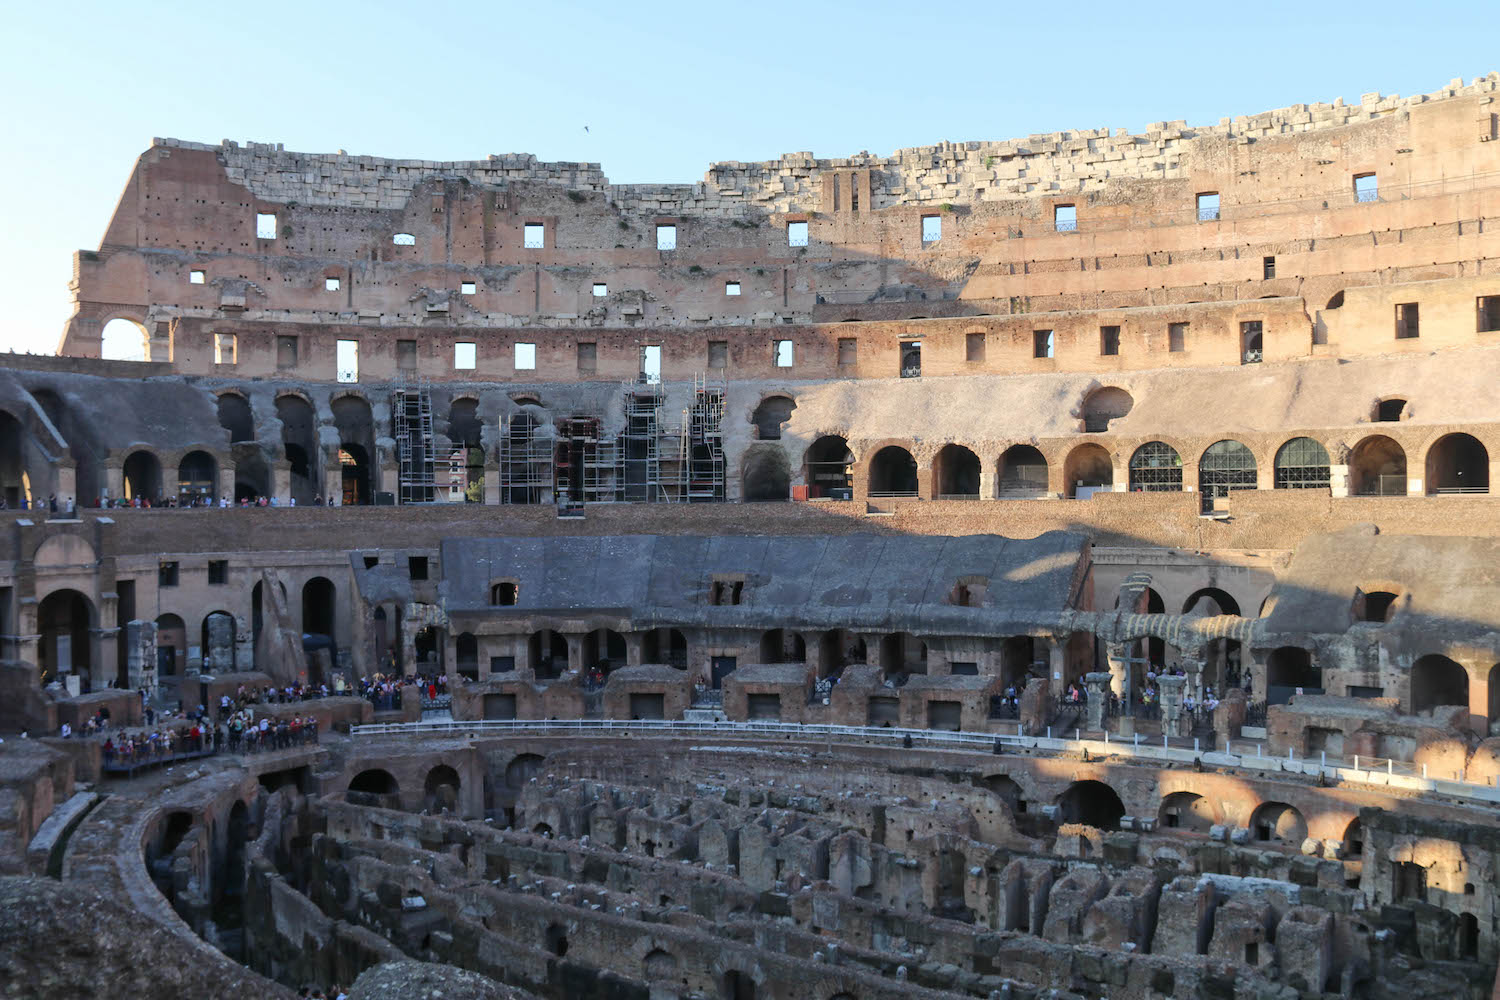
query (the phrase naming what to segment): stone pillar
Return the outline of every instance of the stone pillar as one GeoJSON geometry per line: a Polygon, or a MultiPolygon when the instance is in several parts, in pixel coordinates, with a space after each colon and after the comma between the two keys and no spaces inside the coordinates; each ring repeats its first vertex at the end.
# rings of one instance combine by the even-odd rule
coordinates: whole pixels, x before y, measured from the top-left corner
{"type": "Polygon", "coordinates": [[[1346,497],[1350,495],[1349,486],[1350,478],[1348,464],[1332,464],[1330,468],[1330,491],[1332,497],[1346,497]]]}
{"type": "Polygon", "coordinates": [[[1104,729],[1104,710],[1113,677],[1112,673],[1100,672],[1089,672],[1084,677],[1087,699],[1087,728],[1091,731],[1098,731],[1104,729]]]}
{"type": "Polygon", "coordinates": [[[227,496],[232,500],[235,492],[236,466],[231,462],[221,460],[218,465],[216,492],[210,499],[216,503],[220,498],[227,496]]]}
{"type": "Polygon", "coordinates": [[[234,672],[234,621],[229,615],[213,615],[208,620],[208,646],[203,652],[204,669],[209,673],[234,672]]]}
{"type": "Polygon", "coordinates": [[[995,468],[991,465],[982,465],[980,474],[979,495],[981,499],[994,499],[997,495],[997,486],[995,468]]]}
{"type": "Polygon", "coordinates": [[[1048,662],[1048,686],[1055,696],[1064,690],[1066,683],[1066,640],[1053,638],[1050,642],[1048,662]]]}
{"type": "MultiPolygon", "coordinates": [[[[500,486],[500,477],[498,468],[486,466],[483,476],[484,490],[483,504],[488,505],[499,505],[501,501],[500,486]]],[[[575,500],[580,498],[569,498],[575,500]]]]}
{"type": "Polygon", "coordinates": [[[70,499],[81,506],[94,499],[78,497],[76,491],[76,468],[72,458],[63,458],[58,461],[56,466],[57,486],[60,508],[65,509],[70,499]]]}
{"type": "MultiPolygon", "coordinates": [[[[277,499],[278,503],[285,505],[290,501],[292,493],[291,488],[291,462],[284,459],[273,463],[272,470],[271,494],[277,499]]],[[[231,483],[231,488],[228,493],[232,502],[234,498],[234,491],[231,483]]]]}
{"type": "MultiPolygon", "coordinates": [[[[1267,697],[1267,660],[1269,653],[1265,650],[1249,650],[1250,662],[1246,667],[1244,663],[1245,651],[1242,647],[1242,670],[1249,669],[1253,682],[1249,697],[1252,702],[1264,702],[1267,697]]],[[[1243,675],[1240,682],[1243,691],[1243,675]]]]}
{"type": "Polygon", "coordinates": [[[331,498],[333,506],[342,506],[342,469],[337,460],[336,453],[331,468],[325,468],[323,476],[324,482],[323,494],[327,503],[327,498],[331,498]]]}
{"type": "Polygon", "coordinates": [[[1202,651],[1197,655],[1183,653],[1181,661],[1186,677],[1187,683],[1185,692],[1197,702],[1201,703],[1203,699],[1203,686],[1206,667],[1206,660],[1202,651]]]}
{"type": "Polygon", "coordinates": [[[1160,700],[1163,734],[1177,735],[1181,727],[1183,698],[1187,678],[1182,676],[1166,675],[1159,675],[1156,680],[1160,700]]]}
{"type": "Polygon", "coordinates": [[[638,666],[644,663],[643,659],[645,634],[640,632],[630,632],[624,634],[626,649],[626,666],[638,666]]]}
{"type": "Polygon", "coordinates": [[[104,495],[113,498],[124,497],[124,478],[122,465],[118,463],[104,465],[104,495]]]}
{"type": "Polygon", "coordinates": [[[583,656],[583,635],[575,634],[565,635],[568,646],[568,658],[567,671],[575,675],[581,672],[583,656]]]}
{"type": "Polygon", "coordinates": [[[148,697],[155,697],[157,669],[157,626],[153,621],[133,620],[125,625],[127,637],[127,662],[128,682],[132,689],[147,689],[148,697]]]}

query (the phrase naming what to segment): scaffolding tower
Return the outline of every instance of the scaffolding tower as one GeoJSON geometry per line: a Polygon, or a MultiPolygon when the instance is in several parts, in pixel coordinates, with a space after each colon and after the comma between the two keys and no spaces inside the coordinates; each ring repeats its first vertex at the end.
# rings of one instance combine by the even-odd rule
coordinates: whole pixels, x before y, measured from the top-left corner
{"type": "Polygon", "coordinates": [[[625,425],[620,437],[621,500],[650,502],[665,499],[661,486],[661,443],[665,396],[664,388],[660,383],[638,380],[628,384],[623,398],[625,425]]]}
{"type": "Polygon", "coordinates": [[[434,442],[431,395],[425,385],[419,383],[414,386],[400,389],[394,393],[393,403],[395,440],[397,448],[399,502],[403,504],[433,502],[435,489],[434,464],[434,442]]]}
{"type": "Polygon", "coordinates": [[[502,418],[499,454],[499,491],[501,504],[532,504],[544,502],[547,492],[553,487],[554,469],[550,441],[539,433],[539,422],[528,412],[502,418]]]}
{"type": "Polygon", "coordinates": [[[555,489],[558,502],[589,503],[608,502],[618,500],[623,480],[621,451],[618,439],[601,437],[598,417],[572,416],[557,420],[558,445],[555,469],[555,489]]]}
{"type": "Polygon", "coordinates": [[[699,375],[694,378],[694,388],[691,407],[684,417],[683,440],[683,459],[687,469],[686,498],[689,502],[712,502],[725,500],[725,470],[722,425],[727,386],[723,380],[699,375]]]}

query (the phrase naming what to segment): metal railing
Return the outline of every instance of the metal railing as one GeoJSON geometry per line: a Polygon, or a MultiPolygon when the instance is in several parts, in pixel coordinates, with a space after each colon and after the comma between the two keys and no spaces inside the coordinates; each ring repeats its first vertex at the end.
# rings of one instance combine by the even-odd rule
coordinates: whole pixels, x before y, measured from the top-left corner
{"type": "Polygon", "coordinates": [[[1171,744],[1141,737],[1090,739],[1024,735],[1018,722],[1014,734],[770,722],[577,719],[569,720],[488,720],[366,724],[351,727],[351,736],[494,736],[508,734],[538,734],[579,737],[604,735],[686,737],[713,736],[732,739],[798,739],[818,743],[845,743],[992,753],[998,748],[1012,747],[1064,753],[1080,753],[1188,765],[1201,764],[1249,771],[1295,774],[1444,795],[1500,804],[1500,788],[1490,783],[1471,782],[1457,775],[1451,778],[1433,777],[1425,764],[1362,757],[1344,758],[1300,758],[1290,751],[1285,757],[1264,755],[1263,743],[1244,744],[1237,753],[1232,740],[1223,752],[1171,744]]]}

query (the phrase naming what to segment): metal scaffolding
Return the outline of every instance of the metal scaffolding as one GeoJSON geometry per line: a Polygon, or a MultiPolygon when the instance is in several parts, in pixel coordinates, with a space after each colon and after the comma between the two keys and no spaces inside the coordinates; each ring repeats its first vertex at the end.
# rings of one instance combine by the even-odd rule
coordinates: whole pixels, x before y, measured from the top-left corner
{"type": "Polygon", "coordinates": [[[435,489],[433,446],[434,442],[431,396],[427,387],[419,385],[397,390],[393,397],[394,432],[398,461],[399,502],[403,504],[433,502],[435,489]]]}
{"type": "Polygon", "coordinates": [[[539,422],[529,413],[522,413],[502,418],[499,455],[499,491],[501,504],[531,504],[544,502],[553,486],[554,470],[550,440],[541,434],[539,422]]]}
{"type": "Polygon", "coordinates": [[[623,500],[652,502],[664,499],[661,481],[661,447],[665,394],[664,387],[658,382],[636,381],[628,384],[624,396],[625,426],[620,438],[623,500]]]}
{"type": "Polygon", "coordinates": [[[725,470],[722,429],[722,420],[725,402],[726,387],[723,379],[713,380],[701,375],[695,376],[692,406],[684,415],[682,455],[687,468],[686,499],[691,502],[705,502],[722,501],[725,497],[725,470]]]}
{"type": "Polygon", "coordinates": [[[623,481],[622,454],[618,439],[601,437],[599,417],[572,416],[557,420],[558,444],[555,471],[555,488],[558,501],[592,503],[619,500],[623,481]]]}

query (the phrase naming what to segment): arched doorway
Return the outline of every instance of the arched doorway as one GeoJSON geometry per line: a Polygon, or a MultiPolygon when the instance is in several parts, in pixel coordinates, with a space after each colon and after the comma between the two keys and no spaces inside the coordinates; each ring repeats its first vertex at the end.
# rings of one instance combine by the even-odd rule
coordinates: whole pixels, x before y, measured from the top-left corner
{"type": "Polygon", "coordinates": [[[484,450],[482,445],[483,423],[479,415],[477,399],[466,397],[452,401],[449,413],[448,436],[455,453],[449,458],[462,462],[465,472],[465,500],[471,502],[483,501],[484,459],[484,450]]]}
{"type": "Polygon", "coordinates": [[[396,779],[390,772],[383,769],[367,769],[356,774],[348,786],[346,796],[349,801],[378,806],[384,808],[399,809],[399,786],[396,779]]]}
{"type": "Polygon", "coordinates": [[[1120,820],[1125,814],[1125,808],[1117,792],[1111,787],[1097,780],[1074,781],[1057,799],[1059,823],[1088,825],[1104,831],[1119,829],[1120,820]]]}
{"type": "Polygon", "coordinates": [[[874,455],[870,462],[869,479],[869,495],[873,497],[914,497],[918,495],[918,479],[916,462],[908,450],[899,446],[892,445],[883,448],[874,455]]]}
{"type": "Polygon", "coordinates": [[[1113,465],[1108,451],[1096,444],[1089,443],[1077,446],[1067,456],[1064,463],[1065,493],[1068,498],[1084,499],[1096,492],[1108,492],[1113,487],[1113,465]]]}
{"type": "Polygon", "coordinates": [[[536,680],[549,680],[559,678],[569,667],[569,652],[567,640],[562,634],[549,629],[543,629],[531,635],[529,639],[529,656],[536,680]]]}
{"type": "Polygon", "coordinates": [[[763,441],[781,439],[783,425],[789,421],[796,404],[791,398],[783,395],[774,395],[766,398],[757,406],[751,417],[751,423],[755,425],[757,439],[763,441]]]}
{"type": "Polygon", "coordinates": [[[322,493],[318,470],[312,464],[313,457],[319,454],[314,413],[308,401],[294,394],[283,394],[276,399],[276,414],[282,425],[282,441],[285,456],[290,466],[290,493],[300,506],[311,504],[314,498],[322,493]]]}
{"type": "Polygon", "coordinates": [[[1222,440],[1209,446],[1199,460],[1199,487],[1204,511],[1216,509],[1220,500],[1227,498],[1232,491],[1257,488],[1257,469],[1253,454],[1248,447],[1235,440],[1222,440]]]}
{"type": "Polygon", "coordinates": [[[127,456],[122,468],[125,494],[126,499],[139,499],[155,502],[162,496],[162,479],[160,462],[154,454],[146,451],[137,451],[127,456]]]}
{"type": "Polygon", "coordinates": [[[1103,433],[1108,431],[1112,422],[1127,415],[1133,407],[1133,397],[1126,391],[1120,388],[1111,386],[1101,388],[1091,393],[1083,403],[1084,433],[1103,433]]]}
{"type": "Polygon", "coordinates": [[[30,499],[29,481],[25,468],[25,431],[23,425],[10,413],[0,410],[0,497],[11,510],[19,508],[23,497],[30,499]]]}
{"type": "Polygon", "coordinates": [[[94,608],[88,598],[76,590],[65,589],[49,593],[38,606],[37,615],[39,635],[38,654],[41,683],[45,685],[59,679],[61,675],[72,673],[89,680],[87,686],[91,686],[92,652],[91,631],[94,627],[94,608]]]}
{"type": "MultiPolygon", "coordinates": [[[[1241,673],[1242,661],[1242,646],[1239,640],[1222,638],[1211,641],[1204,646],[1205,656],[1203,683],[1212,686],[1216,694],[1222,695],[1231,678],[1237,683],[1241,673]]],[[[1209,587],[1197,590],[1184,601],[1182,611],[1184,615],[1202,615],[1206,617],[1239,616],[1241,611],[1237,601],[1225,590],[1209,587]]]]}
{"type": "Polygon", "coordinates": [[[216,491],[217,463],[211,455],[201,450],[195,450],[185,455],[178,467],[178,491],[179,501],[184,504],[203,503],[214,499],[216,491]]]}
{"type": "Polygon", "coordinates": [[[1276,843],[1300,848],[1307,836],[1307,827],[1305,819],[1297,809],[1284,802],[1265,802],[1257,808],[1252,815],[1249,826],[1252,838],[1257,841],[1276,843]]]}
{"type": "Polygon", "coordinates": [[[1482,443],[1472,436],[1464,433],[1454,433],[1443,436],[1429,448],[1426,460],[1426,487],[1428,495],[1445,494],[1481,494],[1489,492],[1489,462],[1487,450],[1482,443]]]}
{"type": "Polygon", "coordinates": [[[252,408],[248,400],[237,392],[223,392],[217,398],[218,419],[221,426],[230,432],[231,444],[254,442],[255,433],[252,408]]]}
{"type": "Polygon", "coordinates": [[[760,662],[767,664],[798,663],[805,662],[806,656],[805,640],[798,632],[784,629],[773,629],[763,633],[760,645],[760,662]]]}
{"type": "Polygon", "coordinates": [[[357,505],[367,505],[371,502],[369,457],[367,451],[359,444],[347,443],[338,450],[338,458],[341,471],[341,503],[346,506],[357,505]]]}
{"type": "Polygon", "coordinates": [[[311,579],[304,585],[302,595],[302,631],[306,634],[326,637],[331,640],[335,638],[336,616],[336,587],[328,578],[319,576],[311,579]]]}
{"type": "Polygon", "coordinates": [[[200,645],[202,660],[202,669],[205,673],[232,672],[235,668],[235,650],[236,622],[234,616],[225,611],[220,610],[212,612],[204,618],[201,628],[200,645]]]}
{"type": "Polygon", "coordinates": [[[176,676],[180,676],[185,672],[187,648],[185,623],[181,617],[172,613],[161,614],[156,620],[157,634],[157,675],[158,679],[176,676]]]}
{"type": "Polygon", "coordinates": [[[427,625],[419,629],[414,637],[413,643],[416,662],[415,666],[417,671],[424,674],[445,672],[443,662],[445,630],[436,625],[427,625]]]}
{"type": "Polygon", "coordinates": [[[1296,693],[1315,695],[1323,693],[1321,669],[1313,664],[1311,651],[1300,647],[1284,646],[1274,650],[1267,659],[1267,694],[1266,701],[1268,705],[1287,704],[1296,693]]]}
{"type": "Polygon", "coordinates": [[[129,319],[115,318],[104,324],[101,334],[101,358],[106,360],[143,361],[150,360],[149,335],[144,326],[129,319]]]}
{"type": "Polygon", "coordinates": [[[1001,455],[998,465],[998,497],[1002,499],[1034,499],[1048,494],[1048,463],[1039,449],[1029,445],[1016,445],[1009,448],[1001,455]]]}
{"type": "Polygon", "coordinates": [[[854,463],[854,458],[844,438],[839,436],[825,436],[817,439],[807,450],[805,459],[806,475],[810,498],[827,497],[834,499],[850,499],[852,495],[853,476],[851,470],[854,463]]]}
{"type": "Polygon", "coordinates": [[[686,669],[688,652],[686,636],[679,630],[674,628],[656,628],[643,633],[642,642],[642,657],[644,663],[659,663],[668,665],[680,670],[686,669]]]}
{"type": "Polygon", "coordinates": [[[907,631],[885,635],[880,642],[881,669],[885,679],[892,679],[911,674],[925,675],[927,671],[928,650],[926,643],[907,631]]]}
{"type": "Polygon", "coordinates": [[[615,670],[626,665],[627,655],[627,646],[624,636],[618,632],[607,628],[595,630],[584,637],[583,656],[583,665],[587,674],[597,672],[596,679],[600,679],[615,670]]]}
{"type": "Polygon", "coordinates": [[[1274,489],[1328,488],[1331,480],[1330,458],[1327,451],[1321,443],[1309,437],[1300,437],[1289,440],[1278,449],[1274,461],[1274,489]]]}
{"type": "Polygon", "coordinates": [[[864,639],[857,634],[845,629],[833,629],[825,633],[820,640],[819,680],[839,676],[847,665],[854,664],[863,664],[867,662],[867,653],[864,639]]]}
{"type": "Polygon", "coordinates": [[[1348,468],[1350,494],[1357,496],[1405,496],[1408,491],[1406,454],[1398,443],[1386,435],[1372,435],[1359,442],[1350,454],[1348,468]]]}
{"type": "Polygon", "coordinates": [[[458,813],[460,804],[461,781],[457,771],[449,765],[439,764],[429,771],[424,783],[424,809],[435,815],[443,812],[458,813]]]}
{"type": "Polygon", "coordinates": [[[478,665],[479,655],[477,638],[471,633],[465,632],[458,635],[455,639],[455,648],[456,670],[459,675],[471,681],[477,681],[479,677],[479,669],[478,665]]]}
{"type": "Polygon", "coordinates": [[[1454,660],[1439,654],[1430,654],[1415,660],[1411,670],[1411,701],[1413,714],[1419,714],[1443,706],[1469,706],[1469,687],[1467,670],[1454,660]]]}
{"type": "Polygon", "coordinates": [[[786,453],[779,445],[754,445],[747,449],[743,460],[742,489],[743,499],[748,502],[771,501],[785,501],[790,499],[790,483],[791,471],[786,453]]]}
{"type": "Polygon", "coordinates": [[[948,444],[941,449],[934,459],[932,468],[936,499],[980,499],[980,461],[973,451],[961,445],[948,444]]]}
{"type": "Polygon", "coordinates": [[[1129,491],[1134,492],[1179,492],[1183,489],[1182,462],[1179,453],[1171,446],[1161,441],[1153,441],[1136,448],[1129,462],[1129,491]]]}
{"type": "Polygon", "coordinates": [[[344,505],[371,504],[374,500],[373,464],[376,455],[374,425],[370,404],[364,398],[354,395],[347,395],[334,399],[330,407],[339,440],[338,458],[341,470],[341,489],[344,505]]]}
{"type": "Polygon", "coordinates": [[[1161,829],[1174,829],[1186,832],[1207,834],[1215,823],[1212,804],[1204,796],[1191,792],[1182,791],[1169,794],[1162,801],[1158,815],[1158,821],[1161,829]]]}

